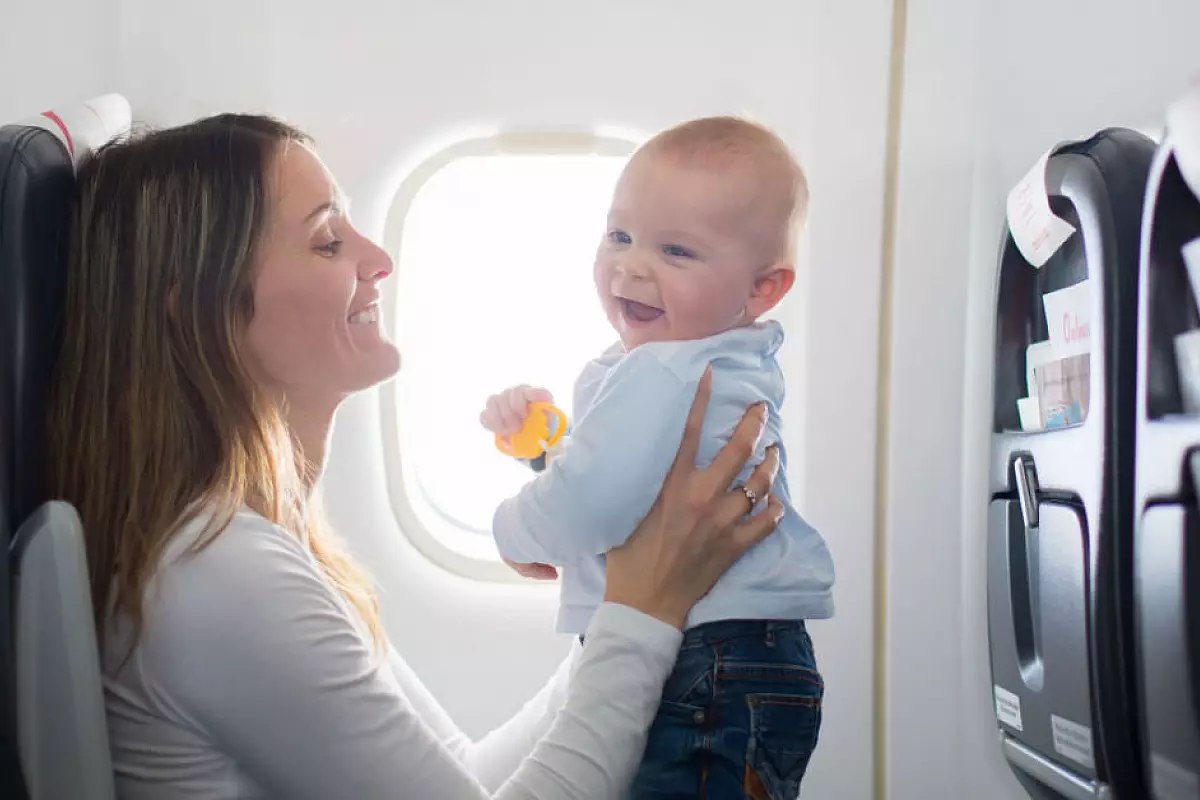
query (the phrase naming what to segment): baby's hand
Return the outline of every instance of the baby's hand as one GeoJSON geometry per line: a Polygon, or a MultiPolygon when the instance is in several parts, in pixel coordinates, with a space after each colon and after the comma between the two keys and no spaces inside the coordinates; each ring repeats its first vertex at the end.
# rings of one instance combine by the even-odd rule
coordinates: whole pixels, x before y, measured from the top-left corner
{"type": "Polygon", "coordinates": [[[484,428],[495,434],[503,436],[518,432],[529,413],[529,404],[538,401],[553,402],[551,394],[547,389],[524,385],[520,385],[505,390],[488,398],[485,409],[480,416],[480,421],[484,428]]]}
{"type": "Polygon", "coordinates": [[[554,566],[538,562],[523,564],[514,562],[502,557],[504,562],[521,576],[537,580],[555,580],[558,576],[557,570],[554,566]]]}

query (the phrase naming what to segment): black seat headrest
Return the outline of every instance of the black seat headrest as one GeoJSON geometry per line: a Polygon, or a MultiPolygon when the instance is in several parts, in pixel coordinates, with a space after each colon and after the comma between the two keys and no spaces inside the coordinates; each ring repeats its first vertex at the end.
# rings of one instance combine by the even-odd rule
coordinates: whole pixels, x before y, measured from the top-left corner
{"type": "Polygon", "coordinates": [[[39,493],[41,438],[47,384],[57,345],[57,335],[65,284],[65,265],[75,170],[97,148],[130,128],[129,103],[120,95],[107,95],[91,101],[45,112],[31,120],[0,127],[0,540],[5,543],[27,516],[45,499],[39,493]]]}
{"type": "MultiPolygon", "coordinates": [[[[106,96],[48,111],[32,119],[0,127],[0,773],[19,779],[15,749],[15,718],[13,706],[13,660],[10,599],[11,587],[10,540],[19,526],[44,500],[40,485],[42,438],[47,391],[57,347],[65,285],[70,216],[78,165],[100,146],[130,129],[130,104],[120,95],[106,96]]],[[[22,796],[22,790],[5,779],[0,786],[0,796],[22,796]]]]}

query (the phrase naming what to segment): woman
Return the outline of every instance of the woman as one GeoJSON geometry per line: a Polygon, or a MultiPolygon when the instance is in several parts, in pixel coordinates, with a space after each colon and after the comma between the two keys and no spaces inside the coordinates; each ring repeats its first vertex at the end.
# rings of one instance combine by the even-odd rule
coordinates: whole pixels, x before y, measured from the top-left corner
{"type": "MultiPolygon", "coordinates": [[[[610,554],[606,598],[586,638],[543,690],[515,718],[476,744],[460,733],[386,640],[368,582],[320,520],[314,496],[335,411],[344,398],[394,375],[400,357],[378,328],[377,285],[393,268],[387,255],[353,229],[337,186],[302,133],[267,117],[223,115],[107,147],[80,169],[63,345],[50,419],[52,490],[76,506],[85,526],[104,662],[107,710],[119,794],[124,797],[459,798],[607,798],[621,795],[629,781],[677,649],[686,612],[742,552],[769,532],[781,512],[773,497],[767,511],[747,519],[747,495],[729,488],[762,428],[762,408],[749,411],[730,444],[710,469],[695,470],[696,441],[708,390],[702,386],[675,466],[655,507],[625,545],[610,554]]],[[[746,486],[766,495],[779,461],[772,453],[746,486]]]]}

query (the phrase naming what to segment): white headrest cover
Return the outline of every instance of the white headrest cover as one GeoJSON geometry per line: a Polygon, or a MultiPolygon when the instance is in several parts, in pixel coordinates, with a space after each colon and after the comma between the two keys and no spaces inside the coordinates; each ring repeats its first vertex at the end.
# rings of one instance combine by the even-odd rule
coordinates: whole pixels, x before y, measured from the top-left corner
{"type": "Polygon", "coordinates": [[[1184,180],[1196,197],[1200,199],[1200,78],[1197,78],[1186,92],[1172,104],[1167,113],[1167,132],[1173,148],[1176,162],[1184,180]]]}
{"type": "Polygon", "coordinates": [[[129,132],[132,120],[130,104],[122,95],[113,93],[100,96],[81,103],[72,104],[50,110],[19,123],[44,129],[58,138],[70,156],[76,170],[89,155],[108,141],[129,132]]]}

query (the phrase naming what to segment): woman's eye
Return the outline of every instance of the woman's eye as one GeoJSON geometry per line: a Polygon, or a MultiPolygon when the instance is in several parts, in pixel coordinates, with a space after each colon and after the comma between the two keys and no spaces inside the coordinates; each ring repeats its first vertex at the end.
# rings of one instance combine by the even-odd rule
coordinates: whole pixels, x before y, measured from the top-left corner
{"type": "Polygon", "coordinates": [[[676,245],[667,245],[662,249],[666,255],[676,258],[693,258],[694,254],[686,248],[676,245]]]}
{"type": "Polygon", "coordinates": [[[316,248],[318,251],[330,256],[335,256],[340,250],[343,243],[342,240],[334,239],[325,244],[319,245],[316,248]]]}
{"type": "Polygon", "coordinates": [[[626,245],[631,244],[631,237],[626,232],[618,230],[613,230],[608,233],[609,240],[615,244],[626,245]]]}

